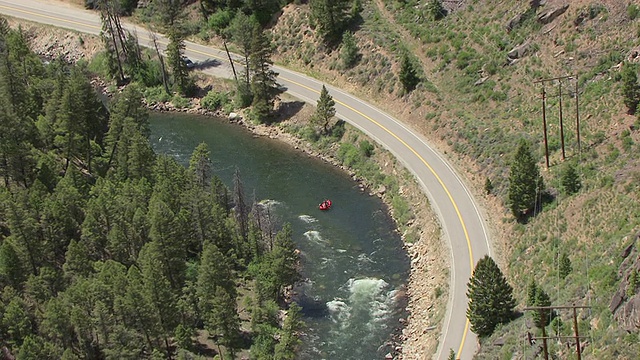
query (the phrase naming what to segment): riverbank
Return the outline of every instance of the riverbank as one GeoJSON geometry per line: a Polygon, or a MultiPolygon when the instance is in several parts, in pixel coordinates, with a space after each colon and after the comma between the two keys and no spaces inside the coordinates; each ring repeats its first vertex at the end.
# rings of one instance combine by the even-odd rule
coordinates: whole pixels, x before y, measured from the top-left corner
{"type": "MultiPolygon", "coordinates": [[[[410,231],[417,235],[413,243],[405,242],[405,246],[411,259],[411,272],[406,291],[408,302],[407,309],[410,315],[398,324],[397,344],[392,343],[385,347],[386,358],[409,359],[424,359],[435,352],[448,297],[449,269],[449,253],[441,238],[438,223],[430,208],[426,197],[411,175],[388,153],[380,151],[375,158],[385,173],[395,175],[402,183],[401,192],[414,211],[414,218],[407,224],[400,224],[409,230],[402,234],[403,238],[410,231]]],[[[100,40],[96,37],[28,23],[21,23],[32,42],[33,50],[44,57],[55,58],[61,57],[70,62],[76,62],[82,59],[88,60],[101,49],[100,40]]],[[[308,143],[285,131],[286,125],[305,123],[313,111],[313,107],[304,104],[300,110],[279,122],[277,126],[254,125],[244,120],[241,113],[228,119],[247,128],[257,136],[266,136],[285,142],[297,150],[322,159],[348,172],[354,180],[360,183],[361,189],[381,198],[390,206],[390,199],[384,188],[373,189],[366,180],[358,178],[352,170],[341,165],[332,153],[322,153],[317,151],[308,143]]],[[[156,111],[181,111],[211,116],[227,115],[206,110],[199,107],[199,102],[194,102],[191,109],[178,109],[169,103],[152,103],[146,104],[150,109],[156,111]]],[[[106,84],[95,83],[108,90],[106,84]]],[[[285,95],[283,104],[289,101],[285,95]]]]}

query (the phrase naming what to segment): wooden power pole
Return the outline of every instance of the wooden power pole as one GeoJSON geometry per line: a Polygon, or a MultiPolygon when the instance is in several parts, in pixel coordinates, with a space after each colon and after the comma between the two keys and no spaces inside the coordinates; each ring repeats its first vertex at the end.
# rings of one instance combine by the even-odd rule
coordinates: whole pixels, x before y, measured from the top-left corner
{"type": "Polygon", "coordinates": [[[545,328],[542,329],[542,337],[529,337],[530,341],[537,340],[543,340],[543,352],[545,360],[549,360],[549,356],[547,344],[547,339],[573,339],[576,343],[577,360],[581,360],[581,355],[582,351],[580,343],[580,339],[588,338],[585,336],[580,336],[579,333],[577,317],[577,309],[590,308],[590,306],[580,306],[573,304],[569,306],[553,306],[527,307],[522,310],[527,311],[537,311],[541,312],[545,310],[551,311],[556,309],[561,310],[571,309],[572,311],[574,334],[573,336],[547,336],[545,328]]]}
{"type": "Polygon", "coordinates": [[[577,75],[572,76],[568,75],[558,77],[536,80],[533,84],[542,83],[542,107],[543,127],[543,131],[545,147],[545,154],[547,170],[549,167],[549,159],[548,140],[546,114],[546,96],[545,83],[558,80],[559,117],[562,157],[562,161],[566,159],[563,116],[562,91],[562,80],[575,78],[576,117],[576,131],[578,147],[578,152],[581,151],[580,126],[579,115],[579,106],[578,83],[577,75]]]}

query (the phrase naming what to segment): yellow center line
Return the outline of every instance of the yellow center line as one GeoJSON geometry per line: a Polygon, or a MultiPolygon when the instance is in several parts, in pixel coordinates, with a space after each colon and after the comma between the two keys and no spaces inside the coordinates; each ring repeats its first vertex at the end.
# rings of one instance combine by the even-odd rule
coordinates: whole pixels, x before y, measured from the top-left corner
{"type": "MultiPolygon", "coordinates": [[[[439,176],[431,166],[420,154],[397,135],[375,120],[363,113],[336,99],[335,102],[353,111],[378,126],[392,136],[401,143],[415,155],[419,158],[422,163],[426,166],[435,177],[446,193],[454,208],[463,229],[469,253],[469,257],[470,269],[473,271],[474,264],[473,255],[470,239],[466,226],[458,207],[449,190],[439,176]]],[[[457,354],[460,354],[464,345],[469,327],[469,320],[467,319],[465,324],[465,328],[461,342],[457,354]]],[[[319,91],[284,77],[280,76],[282,79],[302,87],[319,95],[319,91]]],[[[457,357],[459,360],[459,355],[457,357]]]]}

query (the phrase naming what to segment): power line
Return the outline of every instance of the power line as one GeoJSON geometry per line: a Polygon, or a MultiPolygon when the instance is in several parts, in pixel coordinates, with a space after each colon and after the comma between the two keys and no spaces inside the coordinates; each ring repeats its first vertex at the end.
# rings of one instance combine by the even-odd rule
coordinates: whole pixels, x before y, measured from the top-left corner
{"type": "Polygon", "coordinates": [[[546,336],[546,326],[541,327],[542,335],[543,336],[537,337],[532,336],[531,333],[527,332],[527,337],[531,345],[535,344],[535,340],[542,340],[544,356],[545,360],[549,360],[549,356],[547,344],[547,339],[574,339],[576,343],[576,349],[577,359],[581,360],[582,348],[581,350],[580,339],[585,339],[590,337],[588,336],[580,336],[579,333],[577,317],[577,309],[583,309],[592,308],[589,306],[581,306],[573,304],[572,305],[548,306],[537,306],[527,307],[522,310],[527,311],[538,311],[541,317],[544,316],[543,310],[549,310],[551,314],[551,310],[562,310],[571,309],[572,311],[574,334],[573,336],[562,336],[558,335],[554,336],[546,336]]]}

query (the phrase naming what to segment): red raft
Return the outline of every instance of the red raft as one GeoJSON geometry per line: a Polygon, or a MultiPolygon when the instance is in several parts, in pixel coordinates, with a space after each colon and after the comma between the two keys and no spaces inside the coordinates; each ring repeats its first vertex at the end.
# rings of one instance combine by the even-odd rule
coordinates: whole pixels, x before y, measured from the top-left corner
{"type": "Polygon", "coordinates": [[[332,204],[331,200],[325,200],[319,205],[319,209],[322,210],[329,210],[332,204]]]}

